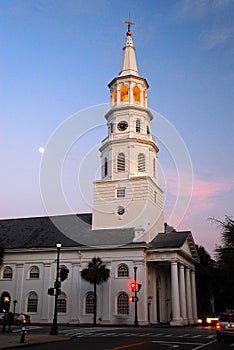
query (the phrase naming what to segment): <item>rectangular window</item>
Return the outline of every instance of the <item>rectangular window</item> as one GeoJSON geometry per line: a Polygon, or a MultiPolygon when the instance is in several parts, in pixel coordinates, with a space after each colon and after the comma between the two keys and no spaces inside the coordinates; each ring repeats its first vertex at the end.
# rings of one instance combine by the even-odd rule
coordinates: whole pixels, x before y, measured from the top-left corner
{"type": "Polygon", "coordinates": [[[141,130],[140,119],[136,119],[136,132],[139,132],[139,134],[141,130]]]}
{"type": "Polygon", "coordinates": [[[126,196],[126,188],[118,188],[117,191],[117,198],[122,198],[126,196]]]}

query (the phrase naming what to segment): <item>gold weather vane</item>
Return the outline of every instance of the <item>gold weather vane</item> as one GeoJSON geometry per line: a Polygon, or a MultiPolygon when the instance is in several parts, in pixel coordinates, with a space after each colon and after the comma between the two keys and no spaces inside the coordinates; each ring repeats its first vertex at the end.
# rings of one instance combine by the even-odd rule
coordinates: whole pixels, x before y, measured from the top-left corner
{"type": "Polygon", "coordinates": [[[132,32],[131,34],[130,26],[134,24],[134,23],[130,21],[126,21],[126,20],[122,23],[127,24],[128,24],[128,30],[126,34],[128,35],[126,36],[131,36],[132,32]]]}

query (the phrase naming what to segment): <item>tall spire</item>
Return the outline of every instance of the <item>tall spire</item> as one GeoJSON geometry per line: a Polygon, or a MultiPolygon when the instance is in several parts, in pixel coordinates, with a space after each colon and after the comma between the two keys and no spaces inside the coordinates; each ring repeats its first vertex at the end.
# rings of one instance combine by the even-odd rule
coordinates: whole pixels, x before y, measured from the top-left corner
{"type": "Polygon", "coordinates": [[[124,24],[128,24],[128,30],[126,34],[125,47],[122,49],[124,50],[123,55],[121,70],[119,74],[119,76],[123,76],[130,75],[139,76],[137,68],[137,66],[135,54],[135,50],[133,42],[131,35],[132,35],[130,28],[131,24],[135,24],[132,22],[128,21],[124,21],[124,24]]]}

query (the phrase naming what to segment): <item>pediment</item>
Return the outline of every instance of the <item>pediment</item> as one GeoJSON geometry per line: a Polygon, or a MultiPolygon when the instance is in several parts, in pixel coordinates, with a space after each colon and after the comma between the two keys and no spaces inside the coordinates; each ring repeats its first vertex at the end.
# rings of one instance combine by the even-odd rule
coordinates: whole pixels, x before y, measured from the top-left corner
{"type": "Polygon", "coordinates": [[[192,256],[192,257],[195,261],[199,263],[199,258],[195,244],[193,238],[192,234],[190,233],[183,244],[181,248],[181,251],[188,255],[192,256]]]}

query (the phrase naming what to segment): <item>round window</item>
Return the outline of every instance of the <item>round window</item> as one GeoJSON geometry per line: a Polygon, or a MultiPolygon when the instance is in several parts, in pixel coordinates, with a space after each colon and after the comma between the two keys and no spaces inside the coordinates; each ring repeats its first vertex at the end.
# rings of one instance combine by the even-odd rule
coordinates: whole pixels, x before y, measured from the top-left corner
{"type": "Polygon", "coordinates": [[[123,215],[125,211],[124,207],[121,206],[117,208],[117,214],[119,215],[123,215]]]}

